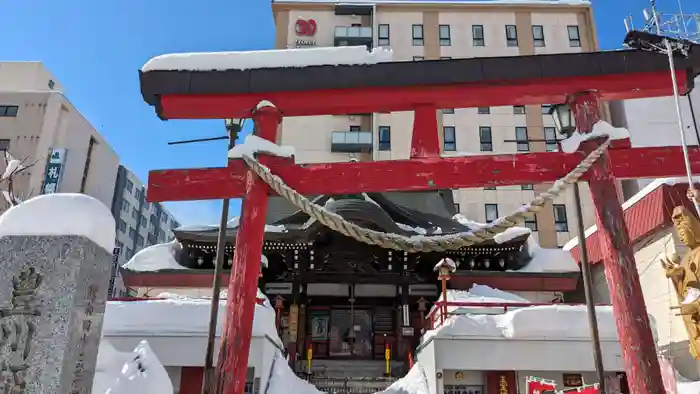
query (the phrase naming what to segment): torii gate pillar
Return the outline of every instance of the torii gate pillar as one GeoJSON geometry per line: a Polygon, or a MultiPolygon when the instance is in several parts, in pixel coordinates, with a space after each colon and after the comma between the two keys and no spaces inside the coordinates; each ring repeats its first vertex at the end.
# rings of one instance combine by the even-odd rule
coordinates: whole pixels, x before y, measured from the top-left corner
{"type": "MultiPolygon", "coordinates": [[[[590,168],[588,181],[595,209],[597,230],[600,235],[604,266],[626,370],[630,392],[637,394],[660,394],[665,392],[653,337],[643,295],[634,255],[617,192],[616,180],[612,173],[609,156],[607,152],[590,168]]],[[[600,120],[600,106],[595,92],[586,92],[569,97],[568,103],[573,112],[579,132],[583,134],[590,133],[595,123],[600,120]]],[[[582,151],[589,153],[600,144],[600,140],[591,140],[581,145],[582,151]]]]}
{"type": "MultiPolygon", "coordinates": [[[[222,337],[217,366],[216,394],[243,394],[245,385],[256,300],[269,193],[268,186],[252,170],[247,170],[245,176],[245,192],[242,204],[240,223],[236,238],[235,249],[228,290],[226,318],[222,332],[222,337]]],[[[261,103],[253,114],[256,128],[256,135],[274,143],[282,116],[277,108],[269,104],[261,103]]],[[[260,161],[264,164],[267,158],[261,156],[260,161]]]]}

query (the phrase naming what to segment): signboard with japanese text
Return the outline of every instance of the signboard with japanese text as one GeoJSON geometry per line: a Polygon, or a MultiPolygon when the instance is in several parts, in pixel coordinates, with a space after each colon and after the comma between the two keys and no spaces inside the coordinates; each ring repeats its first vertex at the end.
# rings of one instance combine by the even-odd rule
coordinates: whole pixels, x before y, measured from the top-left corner
{"type": "Polygon", "coordinates": [[[65,163],[67,150],[63,148],[51,148],[49,154],[49,159],[46,168],[45,177],[42,189],[42,194],[52,194],[58,192],[62,174],[63,167],[65,163]]]}

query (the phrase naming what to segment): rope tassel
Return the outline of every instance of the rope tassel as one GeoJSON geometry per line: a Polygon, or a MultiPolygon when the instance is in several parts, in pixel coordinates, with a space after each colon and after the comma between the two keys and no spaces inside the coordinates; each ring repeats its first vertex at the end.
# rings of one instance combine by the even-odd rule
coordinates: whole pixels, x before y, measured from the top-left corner
{"type": "Polygon", "coordinates": [[[442,252],[455,250],[492,240],[496,235],[516,226],[517,223],[540,211],[546,203],[555,199],[570,186],[576,183],[585,174],[610,146],[612,139],[608,139],[594,150],[580,163],[564,177],[556,181],[551,188],[537,196],[528,204],[524,205],[510,214],[495,220],[483,228],[466,232],[452,234],[424,236],[420,235],[409,237],[393,233],[386,233],[361,227],[346,220],[338,214],[328,211],[324,207],[314,203],[290,187],[278,176],[271,173],[270,169],[262,164],[250,154],[244,153],[242,157],[248,167],[279,195],[283,197],[303,212],[329,228],[363,243],[411,253],[424,252],[442,252]]]}

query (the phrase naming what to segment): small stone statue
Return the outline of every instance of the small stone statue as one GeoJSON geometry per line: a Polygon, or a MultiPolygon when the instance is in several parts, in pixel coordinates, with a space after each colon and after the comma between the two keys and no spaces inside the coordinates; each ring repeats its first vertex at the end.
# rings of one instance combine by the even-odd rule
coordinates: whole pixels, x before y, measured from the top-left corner
{"type": "Polygon", "coordinates": [[[672,280],[681,304],[671,308],[678,310],[683,319],[690,338],[690,351],[694,358],[700,359],[700,222],[683,205],[673,209],[672,220],[679,239],[689,249],[682,259],[675,254],[665,258],[661,261],[667,277],[672,280]]]}

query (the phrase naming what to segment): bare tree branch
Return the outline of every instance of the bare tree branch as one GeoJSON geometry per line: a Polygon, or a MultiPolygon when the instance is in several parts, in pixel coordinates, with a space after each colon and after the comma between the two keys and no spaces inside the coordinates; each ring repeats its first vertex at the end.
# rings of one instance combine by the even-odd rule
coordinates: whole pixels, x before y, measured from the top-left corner
{"type": "Polygon", "coordinates": [[[15,177],[21,173],[36,165],[38,161],[36,159],[32,164],[25,165],[25,162],[29,159],[26,157],[21,160],[14,159],[9,152],[5,151],[4,160],[6,167],[4,174],[0,178],[0,185],[4,183],[6,185],[5,190],[1,190],[4,198],[10,206],[15,206],[22,202],[24,196],[18,196],[15,190],[15,177]]]}

